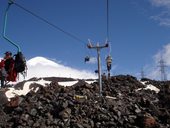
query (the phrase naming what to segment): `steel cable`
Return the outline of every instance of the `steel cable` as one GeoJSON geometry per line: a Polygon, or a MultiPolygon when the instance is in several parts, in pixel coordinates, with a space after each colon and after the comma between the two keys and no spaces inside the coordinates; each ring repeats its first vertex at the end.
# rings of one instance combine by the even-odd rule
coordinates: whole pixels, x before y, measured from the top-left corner
{"type": "Polygon", "coordinates": [[[68,36],[84,44],[87,42],[85,42],[76,36],[66,31],[54,24],[40,16],[39,16],[31,11],[16,3],[12,3],[14,4],[18,7],[22,9],[28,13],[32,15],[42,21],[46,23],[56,29],[62,32],[68,36]]]}

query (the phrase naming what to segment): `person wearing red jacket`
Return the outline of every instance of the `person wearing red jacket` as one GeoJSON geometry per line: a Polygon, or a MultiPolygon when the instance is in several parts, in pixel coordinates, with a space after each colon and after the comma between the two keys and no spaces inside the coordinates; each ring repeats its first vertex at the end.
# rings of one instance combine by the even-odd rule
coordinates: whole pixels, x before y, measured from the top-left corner
{"type": "Polygon", "coordinates": [[[5,53],[5,58],[4,56],[5,62],[5,69],[7,73],[8,74],[6,79],[8,80],[6,81],[12,81],[12,82],[16,81],[17,74],[15,70],[14,71],[14,66],[15,62],[12,56],[12,53],[8,51],[8,52],[5,53]]]}
{"type": "Polygon", "coordinates": [[[15,70],[14,71],[14,66],[15,62],[12,56],[12,53],[8,51],[9,52],[5,52],[5,55],[3,60],[1,60],[0,64],[0,68],[1,72],[0,70],[1,82],[1,87],[5,87],[5,81],[12,81],[12,82],[16,81],[17,74],[15,70]]]}
{"type": "Polygon", "coordinates": [[[4,88],[5,87],[5,83],[7,75],[7,73],[5,69],[5,60],[2,59],[0,63],[0,74],[1,84],[1,88],[4,88]]]}

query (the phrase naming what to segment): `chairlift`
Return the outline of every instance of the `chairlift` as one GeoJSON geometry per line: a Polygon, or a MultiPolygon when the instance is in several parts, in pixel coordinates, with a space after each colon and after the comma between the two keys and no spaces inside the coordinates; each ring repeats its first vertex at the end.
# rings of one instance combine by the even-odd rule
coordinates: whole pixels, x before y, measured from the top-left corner
{"type": "Polygon", "coordinates": [[[11,81],[14,81],[12,82],[16,81],[17,75],[15,74],[19,73],[23,73],[21,74],[26,75],[26,71],[24,70],[26,70],[26,66],[25,58],[24,58],[19,45],[11,40],[6,34],[7,22],[8,16],[8,12],[10,8],[11,5],[14,4],[13,0],[9,0],[8,3],[8,5],[5,11],[4,19],[3,34],[3,38],[9,42],[10,44],[14,45],[17,49],[17,54],[15,56],[14,62],[14,66],[12,66],[12,68],[10,72],[10,74],[8,74],[7,80],[6,84],[7,83],[11,81]],[[22,69],[19,70],[21,71],[16,71],[16,67],[19,68],[21,67],[21,65],[22,65],[22,68],[22,69]],[[21,64],[21,63],[24,63],[24,65],[21,64]],[[25,66],[24,68],[23,66],[24,66],[25,66]]]}
{"type": "Polygon", "coordinates": [[[107,69],[109,72],[111,70],[112,60],[112,59],[111,55],[108,55],[106,59],[107,69]]]}
{"type": "Polygon", "coordinates": [[[98,70],[93,71],[97,74],[98,72],[98,70]]]}
{"type": "Polygon", "coordinates": [[[86,56],[84,60],[85,62],[85,63],[89,61],[90,61],[90,57],[88,56],[86,56]]]}

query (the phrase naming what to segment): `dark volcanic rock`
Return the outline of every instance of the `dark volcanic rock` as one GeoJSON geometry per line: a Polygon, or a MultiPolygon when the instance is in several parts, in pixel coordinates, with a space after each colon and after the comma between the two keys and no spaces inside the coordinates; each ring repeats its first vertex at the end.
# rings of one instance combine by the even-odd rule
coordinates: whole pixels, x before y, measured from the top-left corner
{"type": "Polygon", "coordinates": [[[45,77],[47,78],[42,78],[45,80],[54,82],[58,81],[56,82],[62,82],[71,81],[75,81],[75,79],[71,78],[57,77],[45,77]]]}
{"type": "MultiPolygon", "coordinates": [[[[5,105],[1,107],[0,116],[0,127],[4,127],[35,128],[77,128],[160,128],[168,128],[170,123],[170,110],[169,99],[170,95],[169,90],[164,90],[160,87],[161,91],[157,94],[152,91],[148,90],[143,90],[137,91],[137,89],[146,87],[142,84],[134,77],[129,75],[125,76],[121,75],[119,76],[112,77],[108,80],[103,80],[103,95],[101,98],[99,95],[99,86],[97,82],[90,85],[80,80],[76,85],[68,87],[63,87],[58,85],[57,81],[53,81],[49,86],[45,87],[39,86],[39,90],[35,93],[33,91],[27,94],[17,106],[13,102],[14,105],[5,105]]],[[[166,85],[169,89],[169,83],[163,83],[154,81],[150,81],[154,84],[159,87],[159,83],[162,85],[166,85]]]]}
{"type": "Polygon", "coordinates": [[[8,90],[4,89],[1,89],[0,92],[0,106],[5,104],[8,103],[8,100],[5,94],[5,92],[8,90]]]}

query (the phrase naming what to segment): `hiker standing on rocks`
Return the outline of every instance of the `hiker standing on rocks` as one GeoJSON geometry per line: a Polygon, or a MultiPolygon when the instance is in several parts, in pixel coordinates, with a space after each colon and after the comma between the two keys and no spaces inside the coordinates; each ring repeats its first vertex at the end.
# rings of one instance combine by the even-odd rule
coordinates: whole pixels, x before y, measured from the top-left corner
{"type": "Polygon", "coordinates": [[[4,88],[5,84],[4,86],[6,80],[7,74],[7,73],[5,69],[5,61],[3,60],[1,60],[0,65],[0,74],[1,84],[1,88],[4,88]]]}
{"type": "Polygon", "coordinates": [[[5,55],[3,60],[1,60],[0,64],[0,68],[1,72],[0,70],[1,82],[1,87],[4,87],[5,86],[5,82],[6,80],[9,81],[15,81],[16,77],[16,73],[14,71],[14,60],[12,56],[12,53],[8,51],[4,53],[6,54],[5,55]]]}
{"type": "Polygon", "coordinates": [[[5,69],[8,75],[7,76],[7,81],[14,81],[12,82],[16,81],[17,74],[15,70],[14,71],[14,66],[15,62],[12,56],[12,53],[8,51],[5,53],[4,61],[5,59],[5,69]]]}
{"type": "Polygon", "coordinates": [[[5,59],[5,69],[7,72],[8,74],[13,67],[10,66],[13,66],[14,62],[14,59],[12,57],[12,53],[8,51],[9,52],[5,52],[4,61],[5,59]]]}

